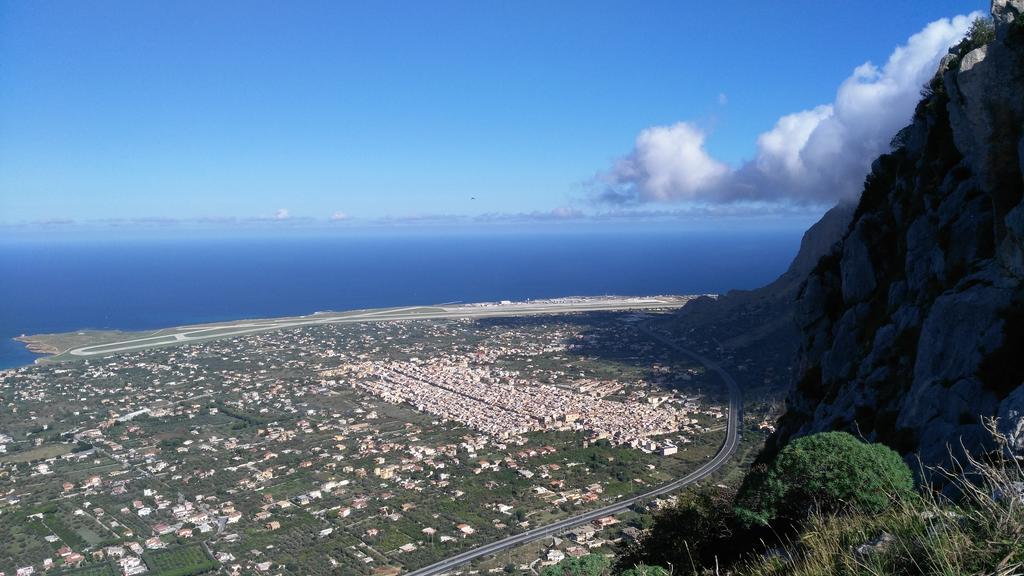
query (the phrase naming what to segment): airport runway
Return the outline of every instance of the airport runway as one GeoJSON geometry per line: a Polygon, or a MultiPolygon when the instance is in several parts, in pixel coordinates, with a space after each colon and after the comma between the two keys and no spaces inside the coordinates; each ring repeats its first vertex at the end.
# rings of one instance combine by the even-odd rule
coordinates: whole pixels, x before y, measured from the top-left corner
{"type": "Polygon", "coordinates": [[[559,303],[518,303],[483,305],[435,306],[422,306],[322,314],[278,319],[240,321],[231,323],[173,328],[154,335],[69,349],[65,353],[75,357],[91,357],[177,344],[203,341],[304,326],[358,322],[430,319],[495,317],[594,311],[633,310],[664,308],[678,308],[686,304],[687,299],[624,298],[620,299],[598,299],[559,303]]]}

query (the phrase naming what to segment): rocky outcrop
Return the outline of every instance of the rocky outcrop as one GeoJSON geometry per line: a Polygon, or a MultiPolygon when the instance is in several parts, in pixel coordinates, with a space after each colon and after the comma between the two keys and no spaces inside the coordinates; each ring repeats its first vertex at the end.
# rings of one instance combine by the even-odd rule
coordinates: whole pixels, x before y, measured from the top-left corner
{"type": "Polygon", "coordinates": [[[876,159],[848,230],[840,244],[817,263],[799,292],[795,317],[801,336],[797,381],[768,452],[781,446],[792,437],[825,430],[846,430],[889,445],[911,458],[917,454],[927,464],[941,464],[962,448],[976,453],[993,448],[982,419],[996,416],[1018,450],[1024,449],[1024,195],[1024,0],[997,0],[992,4],[996,38],[985,45],[969,38],[950,51],[916,111],[913,122],[894,139],[894,151],[876,159]]]}
{"type": "Polygon", "coordinates": [[[846,233],[856,205],[847,201],[834,206],[815,224],[804,233],[798,253],[786,271],[770,284],[754,290],[733,290],[718,298],[701,297],[682,308],[677,316],[676,332],[682,334],[696,334],[709,339],[719,352],[751,359],[745,371],[736,375],[747,388],[764,386],[767,381],[773,395],[782,393],[791,382],[788,370],[799,347],[799,334],[793,321],[794,304],[801,285],[821,257],[829,251],[846,233]]]}

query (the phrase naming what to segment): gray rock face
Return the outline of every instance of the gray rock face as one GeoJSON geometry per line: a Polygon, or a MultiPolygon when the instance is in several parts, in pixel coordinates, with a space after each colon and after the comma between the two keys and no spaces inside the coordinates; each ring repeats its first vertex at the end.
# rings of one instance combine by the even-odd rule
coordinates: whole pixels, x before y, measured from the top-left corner
{"type": "Polygon", "coordinates": [[[992,13],[998,40],[1005,40],[1010,31],[1010,27],[1019,19],[1024,17],[1024,0],[993,0],[992,7],[992,13]]]}
{"type": "Polygon", "coordinates": [[[1019,387],[1002,402],[999,413],[999,432],[1005,435],[1012,449],[1024,454],[1024,387],[1019,387]]]}
{"type": "Polygon", "coordinates": [[[842,289],[844,300],[847,304],[854,304],[862,301],[869,297],[877,285],[871,260],[867,247],[862,239],[862,234],[858,228],[849,236],[843,247],[843,257],[840,264],[841,269],[842,289]]]}
{"type": "Polygon", "coordinates": [[[870,541],[860,545],[855,548],[855,554],[858,558],[865,559],[884,553],[897,541],[894,535],[884,532],[870,541]]]}
{"type": "Polygon", "coordinates": [[[942,63],[931,93],[919,104],[903,147],[876,160],[845,238],[813,269],[800,291],[794,316],[802,337],[797,382],[768,453],[795,436],[840,428],[890,445],[912,460],[919,455],[926,464],[943,464],[962,448],[977,454],[995,447],[983,420],[995,417],[1014,448],[1024,454],[1024,145],[1024,0],[996,0],[992,7],[998,38],[984,47],[958,46],[942,63]]]}

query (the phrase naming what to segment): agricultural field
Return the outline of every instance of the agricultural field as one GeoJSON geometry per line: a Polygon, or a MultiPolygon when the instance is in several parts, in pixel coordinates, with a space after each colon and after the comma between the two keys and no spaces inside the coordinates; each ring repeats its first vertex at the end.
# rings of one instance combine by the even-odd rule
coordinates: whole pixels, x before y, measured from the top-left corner
{"type": "Polygon", "coordinates": [[[154,576],[191,576],[208,572],[218,567],[218,563],[210,558],[200,544],[192,544],[175,548],[150,552],[143,554],[143,559],[149,571],[154,576]]]}

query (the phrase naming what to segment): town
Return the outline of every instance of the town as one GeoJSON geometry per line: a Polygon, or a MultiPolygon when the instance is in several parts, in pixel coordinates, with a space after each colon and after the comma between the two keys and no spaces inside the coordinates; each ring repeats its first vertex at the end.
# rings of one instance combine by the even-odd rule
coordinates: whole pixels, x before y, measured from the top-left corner
{"type": "MultiPolygon", "coordinates": [[[[614,444],[628,443],[632,447],[658,447],[654,442],[644,442],[647,438],[672,434],[696,423],[687,416],[688,412],[697,410],[697,402],[667,395],[646,397],[642,392],[621,402],[602,400],[601,396],[619,388],[613,383],[581,382],[576,393],[551,385],[533,385],[530,381],[511,378],[484,368],[475,368],[465,359],[447,359],[426,363],[414,359],[410,362],[394,362],[383,364],[369,362],[352,365],[331,373],[355,378],[355,384],[390,402],[411,404],[420,410],[462,423],[493,436],[506,439],[539,430],[586,430],[591,432],[590,440],[610,439],[614,444]],[[686,409],[675,409],[664,406],[669,402],[679,402],[686,409]]],[[[666,444],[661,448],[666,454],[675,451],[675,445],[666,444]]],[[[478,357],[488,357],[482,351],[478,357]]]]}
{"type": "MultiPolygon", "coordinates": [[[[723,390],[701,365],[677,356],[644,333],[641,326],[659,314],[633,312],[575,313],[492,319],[417,320],[301,327],[0,372],[0,574],[23,576],[40,573],[109,574],[196,574],[215,569],[227,574],[396,574],[423,566],[465,549],[608,503],[685,474],[717,450],[725,434],[723,390]]],[[[525,573],[566,556],[608,547],[639,532],[626,518],[607,517],[538,548],[521,564],[525,573]]]]}

